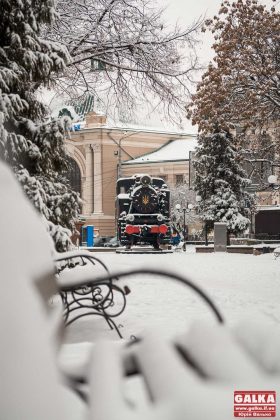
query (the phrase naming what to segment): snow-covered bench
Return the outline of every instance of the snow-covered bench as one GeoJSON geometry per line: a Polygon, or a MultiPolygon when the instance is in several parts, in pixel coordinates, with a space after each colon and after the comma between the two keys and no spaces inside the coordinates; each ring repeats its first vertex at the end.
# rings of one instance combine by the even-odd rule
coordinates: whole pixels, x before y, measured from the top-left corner
{"type": "Polygon", "coordinates": [[[79,419],[84,408],[76,393],[72,393],[71,388],[64,386],[60,371],[57,370],[55,354],[60,345],[63,328],[63,316],[68,323],[90,314],[95,314],[103,316],[111,328],[115,328],[121,337],[113,318],[119,315],[125,307],[125,292],[114,283],[114,277],[100,282],[94,280],[100,275],[109,273],[108,269],[102,261],[85,251],[76,251],[60,254],[54,251],[53,244],[40,217],[23,193],[9,168],[0,161],[0,192],[1,196],[0,217],[1,242],[0,249],[0,290],[2,298],[0,322],[1,340],[1,382],[6,385],[6,391],[1,389],[0,404],[3,418],[36,420],[41,419],[79,419]],[[63,315],[61,305],[50,305],[51,298],[57,293],[61,295],[65,304],[63,315]],[[114,308],[114,296],[116,292],[122,296],[122,304],[114,308]],[[65,267],[67,260],[76,266],[70,270],[65,267]],[[79,310],[83,311],[70,320],[71,315],[79,310]],[[57,274],[57,265],[64,268],[57,274]],[[75,406],[72,411],[72,398],[75,406]],[[76,265],[79,260],[82,264],[76,265]]]}
{"type": "MultiPolygon", "coordinates": [[[[126,304],[126,295],[129,291],[128,287],[123,289],[114,284],[114,279],[110,279],[101,283],[95,281],[96,277],[109,273],[108,267],[98,258],[86,251],[74,251],[62,253],[56,253],[52,242],[43,228],[39,234],[35,228],[36,218],[34,221],[30,219],[25,222],[25,213],[21,210],[17,217],[9,227],[10,237],[18,239],[14,246],[22,252],[26,249],[25,241],[30,241],[38,246],[34,247],[33,258],[37,258],[37,250],[41,241],[47,243],[49,247],[48,253],[52,255],[52,268],[55,262],[58,269],[58,273],[52,281],[41,282],[41,290],[43,299],[47,302],[52,294],[59,293],[61,297],[64,307],[63,314],[66,326],[83,317],[90,315],[102,316],[104,318],[111,329],[115,329],[121,339],[122,336],[113,318],[119,316],[125,308],[126,304]],[[115,300],[116,293],[118,296],[118,305],[115,305],[115,300]],[[33,233],[31,238],[30,232],[33,233]]],[[[8,171],[2,168],[4,175],[10,180],[5,185],[1,192],[1,197],[11,196],[14,191],[13,198],[15,204],[15,208],[28,208],[28,204],[26,200],[12,176],[9,176],[8,171]]],[[[7,212],[13,212],[13,209],[7,209],[7,212]]],[[[4,221],[8,215],[3,214],[4,221]]],[[[26,251],[24,253],[27,261],[26,251]]]]}
{"type": "Polygon", "coordinates": [[[1,418],[15,420],[143,420],[180,420],[184,419],[201,420],[209,419],[228,420],[233,418],[234,391],[239,389],[280,390],[280,335],[279,326],[260,329],[260,325],[243,325],[232,332],[220,323],[197,323],[186,333],[171,342],[154,333],[145,335],[143,339],[129,346],[108,342],[101,342],[92,347],[84,372],[88,383],[88,404],[81,400],[61,375],[57,362],[58,332],[62,317],[58,307],[46,306],[46,296],[52,296],[56,287],[54,262],[49,241],[39,217],[24,197],[10,172],[0,162],[0,189],[1,195],[0,218],[1,245],[0,254],[0,274],[1,310],[0,323],[1,351],[0,363],[1,381],[0,403],[1,418]],[[126,377],[134,373],[139,374],[131,381],[126,377]],[[137,377],[141,377],[143,381],[137,382],[137,377]],[[15,232],[18,236],[15,245],[15,232]]]}
{"type": "Polygon", "coordinates": [[[24,196],[20,188],[9,169],[0,162],[0,193],[1,197],[0,214],[0,230],[1,234],[0,255],[0,293],[1,297],[0,316],[1,353],[0,362],[1,381],[0,404],[1,418],[17,420],[84,419],[87,408],[70,388],[64,385],[56,364],[56,352],[62,318],[60,307],[51,307],[46,305],[47,298],[51,297],[56,291],[55,269],[51,247],[51,242],[46,234],[45,228],[37,213],[24,196]]]}

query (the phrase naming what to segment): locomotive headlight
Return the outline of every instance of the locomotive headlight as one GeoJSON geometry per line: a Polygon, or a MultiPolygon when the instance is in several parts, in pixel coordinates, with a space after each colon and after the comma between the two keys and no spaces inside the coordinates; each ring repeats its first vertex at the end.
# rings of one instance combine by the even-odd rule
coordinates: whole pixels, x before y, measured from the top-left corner
{"type": "Polygon", "coordinates": [[[164,216],[161,214],[160,213],[157,217],[157,220],[160,222],[164,220],[164,216]]]}
{"type": "Polygon", "coordinates": [[[148,175],[143,175],[140,179],[141,184],[144,185],[150,185],[152,180],[150,176],[148,175]]]}
{"type": "Polygon", "coordinates": [[[133,214],[129,214],[128,216],[127,214],[126,220],[130,222],[133,222],[135,218],[133,214]]]}

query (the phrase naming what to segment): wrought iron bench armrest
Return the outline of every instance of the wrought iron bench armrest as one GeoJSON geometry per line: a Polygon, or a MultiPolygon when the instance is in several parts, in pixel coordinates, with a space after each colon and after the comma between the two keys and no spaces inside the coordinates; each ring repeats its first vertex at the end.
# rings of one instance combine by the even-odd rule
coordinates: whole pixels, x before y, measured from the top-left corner
{"type": "Polygon", "coordinates": [[[54,261],[57,263],[63,261],[69,261],[80,258],[84,264],[84,259],[88,260],[89,261],[95,266],[96,262],[102,266],[109,275],[109,271],[107,266],[98,258],[94,256],[90,252],[86,251],[70,251],[59,254],[58,252],[55,256],[54,261]]]}
{"type": "Polygon", "coordinates": [[[66,326],[71,324],[81,318],[90,315],[95,315],[102,316],[106,321],[111,329],[115,329],[121,339],[122,337],[116,323],[111,319],[120,315],[124,310],[126,306],[126,295],[128,292],[126,288],[122,288],[113,284],[113,280],[117,280],[117,277],[111,275],[106,265],[98,258],[94,256],[89,252],[85,251],[72,251],[65,253],[56,255],[55,262],[66,261],[71,261],[81,259],[82,263],[81,268],[86,265],[85,260],[89,261],[94,267],[98,263],[106,271],[106,279],[100,280],[95,277],[94,269],[87,272],[79,271],[74,266],[72,271],[73,277],[65,281],[65,277],[61,282],[65,266],[60,272],[58,276],[58,286],[60,295],[65,308],[64,315],[66,326]],[[114,306],[115,292],[118,292],[122,298],[122,303],[119,308],[109,311],[114,306]],[[87,310],[82,312],[77,313],[80,309],[87,310]],[[69,319],[70,315],[74,316],[69,319]]]}

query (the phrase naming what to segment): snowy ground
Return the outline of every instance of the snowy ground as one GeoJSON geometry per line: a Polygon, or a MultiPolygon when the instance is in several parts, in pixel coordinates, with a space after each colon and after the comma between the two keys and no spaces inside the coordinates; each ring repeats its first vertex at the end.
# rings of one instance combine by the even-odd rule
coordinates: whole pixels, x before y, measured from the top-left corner
{"type": "MultiPolygon", "coordinates": [[[[159,268],[179,273],[191,279],[205,291],[214,301],[222,313],[227,323],[231,325],[245,318],[254,318],[261,316],[269,322],[280,323],[280,258],[276,261],[271,253],[259,256],[221,253],[211,254],[194,254],[194,248],[189,246],[187,252],[159,255],[127,255],[110,253],[98,254],[101,259],[110,267],[111,271],[127,270],[131,268],[146,267],[159,268]]],[[[145,329],[156,328],[164,335],[171,337],[185,331],[190,322],[199,318],[203,318],[216,323],[215,318],[205,303],[198,298],[193,291],[173,280],[148,276],[139,276],[125,279],[120,283],[129,285],[131,292],[127,297],[127,307],[125,311],[116,321],[124,326],[121,330],[125,338],[129,339],[132,334],[139,337],[145,329]]],[[[69,327],[66,339],[67,343],[93,342],[101,336],[113,340],[117,340],[116,332],[109,331],[105,320],[95,317],[81,319],[69,327]]],[[[72,358],[74,347],[79,352],[77,346],[66,346],[64,350],[67,359],[67,347],[69,351],[68,356],[72,358]]]]}
{"type": "MultiPolygon", "coordinates": [[[[280,295],[280,257],[276,261],[272,254],[265,254],[260,256],[218,253],[214,254],[196,254],[193,247],[188,247],[187,252],[161,255],[128,255],[109,253],[97,254],[113,271],[126,270],[139,267],[148,267],[174,271],[191,279],[205,291],[214,301],[222,313],[227,323],[233,325],[245,318],[258,319],[258,317],[265,318],[266,322],[280,325],[280,313],[279,309],[280,295]]],[[[128,284],[132,292],[127,297],[128,304],[124,313],[117,319],[117,323],[124,326],[121,330],[125,338],[129,339],[132,334],[141,337],[146,329],[155,329],[165,336],[174,337],[178,334],[185,333],[190,323],[201,317],[215,323],[217,321],[205,303],[198,298],[193,291],[172,280],[147,276],[140,276],[132,278],[124,279],[123,284],[128,284]]],[[[60,366],[70,372],[75,373],[88,372],[92,343],[100,337],[105,337],[110,340],[115,340],[121,345],[124,340],[119,340],[115,332],[109,330],[105,320],[95,317],[81,319],[68,328],[66,340],[68,344],[64,345],[60,354],[60,366]]],[[[130,377],[124,382],[124,391],[127,399],[138,405],[147,406],[149,401],[143,379],[141,375],[130,377]]],[[[232,393],[231,389],[229,406],[231,407],[232,393]]],[[[269,387],[275,389],[275,385],[269,387]]]]}

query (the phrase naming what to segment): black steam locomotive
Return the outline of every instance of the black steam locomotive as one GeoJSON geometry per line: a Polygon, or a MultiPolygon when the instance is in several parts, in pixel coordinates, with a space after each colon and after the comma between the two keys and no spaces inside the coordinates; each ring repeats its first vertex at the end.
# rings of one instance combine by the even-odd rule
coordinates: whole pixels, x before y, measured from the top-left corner
{"type": "Polygon", "coordinates": [[[155,178],[143,173],[143,175],[136,175],[126,178],[120,178],[117,182],[116,212],[118,227],[118,238],[121,244],[129,248],[133,245],[138,244],[147,244],[151,245],[156,249],[160,249],[160,245],[166,244],[170,244],[171,235],[170,220],[170,193],[164,180],[160,178],[155,178]]]}

